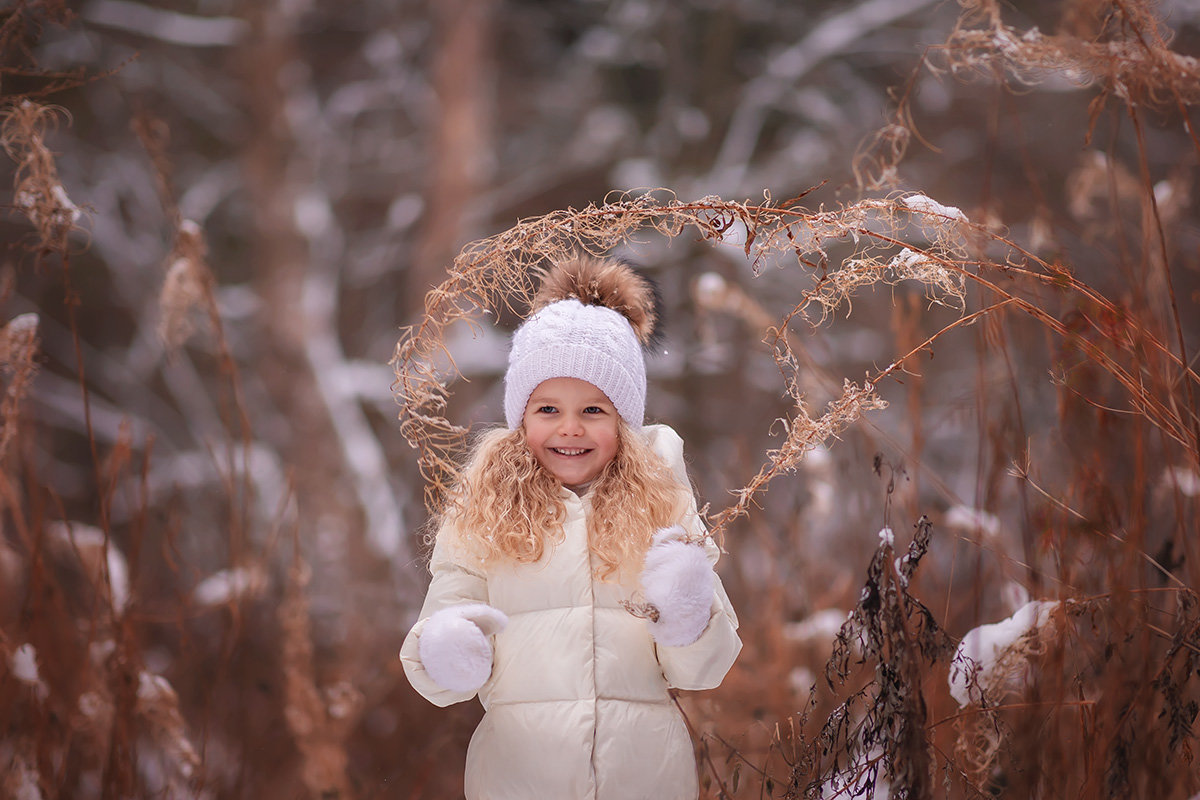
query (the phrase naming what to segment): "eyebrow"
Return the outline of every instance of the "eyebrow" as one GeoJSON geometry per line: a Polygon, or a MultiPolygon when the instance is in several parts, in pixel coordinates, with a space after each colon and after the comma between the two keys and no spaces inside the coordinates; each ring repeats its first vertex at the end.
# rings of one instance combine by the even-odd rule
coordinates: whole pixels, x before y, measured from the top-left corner
{"type": "MultiPolygon", "coordinates": [[[[564,401],[557,396],[545,394],[534,393],[530,398],[530,402],[539,404],[562,405],[564,401]]],[[[597,395],[588,397],[580,401],[584,406],[588,406],[606,404],[613,405],[607,396],[602,393],[598,393],[597,395]]]]}

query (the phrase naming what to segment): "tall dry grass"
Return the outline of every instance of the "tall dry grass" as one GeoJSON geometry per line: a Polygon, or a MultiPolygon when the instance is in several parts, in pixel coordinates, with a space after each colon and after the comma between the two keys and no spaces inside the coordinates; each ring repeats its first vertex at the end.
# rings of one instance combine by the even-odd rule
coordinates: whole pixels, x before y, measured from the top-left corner
{"type": "MultiPolygon", "coordinates": [[[[1094,93],[1089,116],[1076,122],[1081,145],[1121,122],[1057,193],[1028,174],[1026,209],[999,202],[962,211],[935,201],[901,180],[920,138],[910,92],[900,91],[891,123],[860,149],[862,192],[853,199],[813,203],[818,191],[781,201],[682,200],[666,190],[615,195],[597,204],[531,218],[464,249],[394,352],[401,433],[416,447],[431,505],[452,472],[469,430],[454,419],[452,396],[460,388],[447,333],[457,323],[488,325],[524,314],[538,274],[547,262],[576,249],[603,252],[652,239],[701,248],[739,248],[751,274],[789,292],[759,291],[754,280],[685,275],[697,316],[720,331],[727,322],[752,330],[773,368],[778,417],[760,423],[769,446],[737,459],[729,497],[710,496],[709,520],[730,553],[725,562],[747,649],[720,691],[679,697],[700,754],[705,797],[1191,797],[1200,791],[1193,742],[1200,703],[1200,492],[1194,213],[1188,195],[1200,149],[1194,131],[1196,62],[1173,50],[1149,3],[1072,2],[1054,35],[1006,25],[999,5],[965,2],[961,23],[925,64],[946,78],[1025,91],[1043,81],[1085,82],[1094,93]],[[871,548],[818,539],[819,516],[854,515],[822,504],[823,461],[841,450],[865,449],[871,548]],[[853,325],[883,292],[890,356],[859,374],[836,374],[814,354],[814,337],[853,325]],[[1015,612],[1027,597],[1047,603],[984,671],[955,652],[969,630],[1015,612]],[[1176,175],[1153,174],[1146,133],[1154,124],[1180,125],[1195,145],[1176,175]],[[940,391],[970,397],[972,427],[955,444],[973,456],[948,461],[938,450],[940,391]],[[899,408],[908,435],[902,442],[871,421],[899,408]],[[974,471],[965,505],[951,469],[974,471]],[[940,365],[968,353],[966,377],[940,365]]],[[[178,217],[164,154],[145,136],[171,226],[171,247],[156,278],[163,346],[180,359],[189,343],[204,338],[221,435],[209,443],[221,490],[208,498],[213,570],[199,570],[179,495],[160,500],[155,445],[127,430],[112,443],[82,425],[94,503],[89,516],[64,500],[43,466],[48,426],[29,415],[28,396],[39,375],[39,317],[15,315],[0,329],[0,792],[15,797],[452,797],[476,708],[449,714],[424,705],[379,657],[403,631],[364,630],[347,619],[341,648],[319,648],[313,627],[329,622],[313,604],[307,560],[328,552],[296,540],[295,500],[285,491],[273,516],[252,512],[258,489],[251,477],[254,414],[224,330],[203,230],[178,217]]],[[[74,333],[77,381],[86,415],[91,412],[86,346],[76,316],[89,311],[74,268],[86,246],[86,209],[62,187],[47,127],[70,123],[34,95],[9,98],[0,137],[14,166],[10,211],[27,233],[20,269],[51,271],[65,300],[58,310],[74,333]]],[[[0,38],[58,6],[19,3],[0,38]]],[[[395,578],[365,568],[356,578],[386,593],[395,578]]],[[[992,136],[1021,138],[999,122],[992,136]]]]}

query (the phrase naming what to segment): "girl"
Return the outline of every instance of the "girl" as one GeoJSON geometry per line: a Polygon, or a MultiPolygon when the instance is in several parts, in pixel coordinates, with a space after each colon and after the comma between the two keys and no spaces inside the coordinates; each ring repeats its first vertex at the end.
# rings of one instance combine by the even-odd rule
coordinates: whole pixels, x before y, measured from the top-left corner
{"type": "Polygon", "coordinates": [[[662,425],[643,426],[646,380],[641,345],[650,342],[658,317],[653,286],[619,262],[580,258],[553,268],[534,301],[534,313],[514,334],[505,381],[506,428],[489,432],[479,441],[441,516],[431,561],[432,580],[419,618],[399,653],[410,683],[438,707],[479,696],[486,712],[468,747],[465,788],[467,799],[694,799],[699,794],[691,737],[667,690],[717,687],[740,651],[736,616],[713,568],[719,552],[697,517],[677,433],[662,425]]]}

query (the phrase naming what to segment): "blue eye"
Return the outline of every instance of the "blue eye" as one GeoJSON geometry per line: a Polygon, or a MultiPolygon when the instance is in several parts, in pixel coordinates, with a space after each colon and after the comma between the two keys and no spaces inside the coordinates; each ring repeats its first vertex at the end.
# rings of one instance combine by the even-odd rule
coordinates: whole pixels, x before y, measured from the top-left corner
{"type": "Polygon", "coordinates": [[[549,405],[544,405],[537,408],[537,413],[549,414],[556,412],[556,407],[549,405]]]}
{"type": "Polygon", "coordinates": [[[604,414],[604,409],[600,407],[596,406],[590,406],[584,409],[584,414],[604,414]]]}

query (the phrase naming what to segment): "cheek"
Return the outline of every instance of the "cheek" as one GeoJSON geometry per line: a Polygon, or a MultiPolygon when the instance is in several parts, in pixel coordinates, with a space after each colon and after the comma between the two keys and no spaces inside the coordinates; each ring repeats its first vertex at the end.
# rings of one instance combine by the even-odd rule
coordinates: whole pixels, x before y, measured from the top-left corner
{"type": "Polygon", "coordinates": [[[547,439],[547,432],[545,426],[540,424],[536,417],[532,416],[522,421],[522,426],[524,430],[527,445],[532,449],[541,445],[547,439]]]}
{"type": "Polygon", "coordinates": [[[543,436],[538,436],[535,431],[527,429],[526,434],[526,445],[529,452],[538,463],[545,467],[549,468],[545,452],[545,446],[546,438],[543,436]]]}
{"type": "Polygon", "coordinates": [[[606,463],[615,457],[618,447],[618,435],[616,429],[605,430],[599,438],[598,447],[604,454],[606,463]]]}

